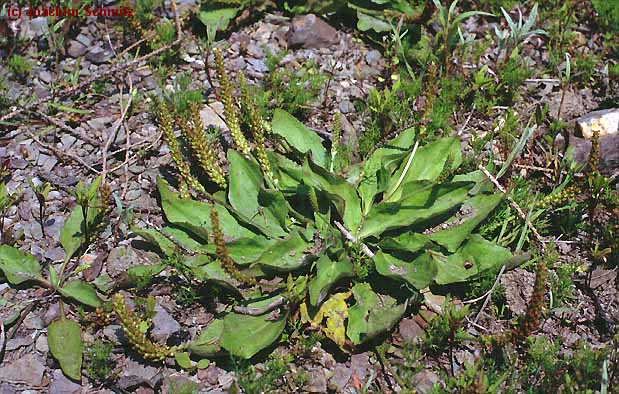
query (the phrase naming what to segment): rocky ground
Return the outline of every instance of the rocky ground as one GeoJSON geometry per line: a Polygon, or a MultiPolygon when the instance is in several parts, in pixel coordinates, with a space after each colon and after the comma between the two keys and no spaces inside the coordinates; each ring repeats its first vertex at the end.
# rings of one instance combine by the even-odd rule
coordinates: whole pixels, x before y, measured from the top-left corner
{"type": "MultiPolygon", "coordinates": [[[[21,189],[24,196],[6,212],[2,229],[3,243],[15,242],[21,250],[31,253],[45,268],[61,266],[66,256],[60,242],[61,230],[76,202],[72,191],[79,181],[89,182],[101,173],[105,177],[119,206],[133,210],[137,227],[160,227],[163,221],[156,188],[156,177],[172,172],[170,155],[150,109],[151,95],[162,95],[154,69],[145,61],[109,74],[108,69],[132,60],[134,55],[116,19],[81,18],[57,58],[38,56],[52,44],[48,33],[52,27],[42,18],[11,21],[10,29],[28,45],[24,56],[34,60],[31,72],[25,78],[5,78],[5,95],[11,102],[31,95],[30,106],[8,109],[0,129],[0,165],[7,169],[6,188],[11,192],[21,189]],[[42,226],[37,198],[27,181],[51,183],[42,226]],[[94,78],[95,82],[76,88],[78,82],[94,78]],[[72,92],[57,99],[58,92],[72,92]]],[[[287,50],[279,67],[297,69],[311,60],[328,79],[316,102],[310,106],[306,124],[327,139],[332,129],[333,113],[341,111],[344,134],[353,151],[367,115],[354,106],[389,74],[383,54],[349,28],[334,26],[312,16],[289,18],[280,13],[268,13],[236,30],[215,45],[223,49],[227,70],[232,77],[242,69],[251,84],[261,84],[267,71],[265,48],[274,53],[287,50]]],[[[0,284],[0,318],[5,321],[17,316],[18,322],[0,336],[0,393],[26,392],[75,393],[135,392],[139,393],[174,392],[180,381],[190,380],[199,384],[200,392],[219,393],[229,392],[237,377],[227,360],[215,361],[206,368],[189,373],[180,371],[172,364],[146,363],[125,348],[122,330],[115,322],[105,323],[100,330],[90,329],[83,333],[86,344],[100,337],[114,344],[115,381],[100,387],[84,374],[81,383],[67,379],[49,352],[46,327],[59,316],[58,295],[41,288],[0,284]]],[[[383,392],[390,392],[397,384],[373,351],[361,352],[348,356],[318,342],[308,349],[307,356],[288,365],[291,374],[278,390],[282,392],[331,392],[358,393],[368,380],[383,392]],[[308,379],[299,386],[292,378],[296,370],[306,372],[308,379]]],[[[553,310],[540,328],[540,335],[560,337],[566,350],[582,339],[598,348],[609,343],[609,333],[599,328],[601,306],[609,323],[619,323],[619,297],[616,268],[598,268],[592,273],[591,292],[577,285],[572,300],[563,308],[553,310]]],[[[121,280],[131,265],[151,263],[157,258],[130,232],[119,211],[113,211],[110,224],[74,265],[89,267],[80,274],[102,291],[121,280]]],[[[162,343],[171,338],[192,338],[213,319],[217,304],[187,309],[177,304],[170,284],[156,284],[143,295],[154,295],[156,303],[151,336],[162,343]]],[[[563,99],[558,79],[541,75],[526,82],[523,94],[527,99],[515,104],[519,112],[530,114],[537,103],[549,103],[550,113],[563,100],[563,116],[576,128],[577,118],[597,109],[603,98],[588,89],[569,90],[563,99]]],[[[189,73],[192,87],[204,93],[207,102],[201,113],[205,124],[220,127],[227,138],[222,105],[212,90],[215,80],[206,74],[202,47],[192,28],[184,28],[174,75],[189,73]]],[[[533,285],[534,273],[518,268],[505,273],[501,279],[511,313],[516,317],[524,312],[533,285]]],[[[401,344],[420,336],[434,313],[424,309],[403,319],[390,338],[394,345],[389,355],[395,359],[402,355],[401,344]]],[[[473,136],[482,136],[494,127],[493,119],[469,119],[463,113],[455,114],[454,130],[460,130],[465,150],[473,136]]],[[[473,324],[474,311],[465,324],[472,336],[505,330],[510,323],[485,310],[473,324]]],[[[436,370],[450,361],[444,357],[415,374],[413,387],[424,393],[440,379],[436,370]]],[[[602,168],[610,176],[618,167],[616,136],[608,136],[602,147],[602,168]]],[[[561,261],[579,261],[586,253],[571,243],[574,239],[556,241],[561,261]]],[[[480,352],[472,340],[454,354],[456,372],[480,352]]],[[[533,64],[544,61],[541,37],[530,40],[526,52],[533,64]]],[[[573,140],[584,162],[591,147],[586,134],[573,140]]],[[[179,12],[186,15],[198,6],[187,1],[179,3],[179,12]]],[[[73,307],[66,312],[77,320],[83,319],[83,310],[73,307]]],[[[179,87],[173,75],[163,88],[172,91],[179,87]]],[[[481,28],[472,22],[465,27],[469,33],[481,28]]],[[[529,171],[523,163],[517,171],[525,175],[529,171]]],[[[278,350],[290,352],[285,344],[278,350]]],[[[487,149],[501,149],[491,143],[487,149]]]]}

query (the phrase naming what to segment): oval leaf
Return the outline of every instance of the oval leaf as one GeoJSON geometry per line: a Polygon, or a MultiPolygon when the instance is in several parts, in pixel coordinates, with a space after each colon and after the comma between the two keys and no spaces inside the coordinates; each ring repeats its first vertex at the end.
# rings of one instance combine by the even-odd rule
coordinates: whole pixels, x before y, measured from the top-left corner
{"type": "Polygon", "coordinates": [[[48,345],[52,355],[59,363],[62,370],[66,376],[76,381],[81,381],[81,369],[83,357],[83,343],[81,337],[81,333],[79,324],[71,320],[64,319],[55,321],[48,326],[48,345]]]}
{"type": "Polygon", "coordinates": [[[332,261],[324,254],[317,262],[317,275],[309,282],[309,288],[310,302],[312,306],[317,306],[323,301],[331,287],[341,278],[354,276],[353,267],[349,261],[344,261],[336,262],[332,261]]]}
{"type": "Polygon", "coordinates": [[[270,315],[254,316],[232,313],[224,316],[223,333],[221,343],[222,347],[233,355],[244,359],[248,359],[275,342],[282,332],[286,324],[287,314],[283,314],[275,320],[270,320],[270,315]]]}
{"type": "Polygon", "coordinates": [[[95,288],[91,284],[84,282],[80,280],[74,280],[64,284],[62,288],[59,289],[59,291],[63,296],[71,298],[81,303],[94,307],[99,307],[102,305],[101,301],[98,297],[95,288]]]}
{"type": "Polygon", "coordinates": [[[391,330],[405,312],[407,304],[398,305],[395,299],[386,295],[381,295],[374,292],[369,284],[365,283],[359,283],[352,288],[352,292],[356,301],[355,305],[349,307],[347,335],[353,343],[357,345],[382,333],[391,330]]]}
{"type": "Polygon", "coordinates": [[[188,349],[191,353],[203,357],[207,357],[215,355],[221,351],[221,340],[224,327],[224,323],[222,319],[216,319],[211,322],[189,346],[188,349]]]}
{"type": "Polygon", "coordinates": [[[325,149],[319,136],[287,112],[280,109],[275,109],[272,122],[272,133],[284,138],[294,149],[303,154],[311,151],[313,162],[324,168],[327,162],[327,154],[325,149]]]}
{"type": "Polygon", "coordinates": [[[2,270],[10,284],[18,284],[30,280],[39,280],[43,279],[41,273],[41,268],[35,257],[11,246],[5,245],[0,245],[0,270],[2,270]]]}
{"type": "Polygon", "coordinates": [[[422,289],[428,286],[436,276],[437,272],[437,264],[429,253],[424,253],[411,262],[406,262],[398,259],[388,254],[379,251],[374,258],[375,265],[377,272],[383,276],[400,280],[407,282],[417,289],[422,289]]]}

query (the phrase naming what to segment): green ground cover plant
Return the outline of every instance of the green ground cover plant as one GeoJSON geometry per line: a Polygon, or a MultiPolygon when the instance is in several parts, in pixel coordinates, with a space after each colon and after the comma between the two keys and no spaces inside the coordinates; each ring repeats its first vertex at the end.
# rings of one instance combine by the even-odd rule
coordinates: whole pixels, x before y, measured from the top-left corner
{"type": "MultiPolygon", "coordinates": [[[[599,134],[593,133],[588,163],[576,164],[573,150],[556,142],[569,139],[568,92],[592,86],[596,95],[611,90],[619,72],[615,63],[617,10],[611,2],[523,2],[509,0],[408,2],[399,0],[278,2],[232,0],[205,2],[187,19],[173,20],[161,15],[168,5],[158,0],[137,0],[135,17],[122,22],[127,39],[146,38],[135,50],[163,51],[146,63],[159,79],[160,91],[146,98],[135,93],[132,111],[149,100],[151,116],[168,148],[170,161],[160,172],[153,187],[158,225],[138,222],[134,210],[112,192],[106,167],[89,184],[83,181],[65,188],[75,203],[60,233],[63,261],[46,260],[24,251],[24,235],[3,222],[23,197],[21,189],[8,193],[5,181],[16,163],[0,160],[0,279],[18,291],[36,290],[39,303],[59,302],[59,314],[46,327],[51,364],[77,383],[85,376],[92,382],[109,386],[117,377],[120,353],[145,363],[176,368],[192,374],[215,363],[237,376],[229,392],[258,393],[301,389],[312,379],[303,362],[312,363],[314,349],[324,347],[340,361],[350,354],[368,351],[383,371],[382,381],[398,385],[402,393],[416,393],[419,375],[430,369],[439,375],[431,393],[617,393],[619,356],[612,323],[603,319],[591,282],[595,269],[613,271],[619,256],[619,197],[613,176],[601,175],[599,134]],[[354,103],[360,113],[359,153],[344,144],[342,113],[327,113],[329,79],[313,61],[294,69],[281,64],[288,51],[273,53],[264,47],[265,79],[246,81],[242,70],[232,79],[216,40],[265,10],[279,10],[273,20],[311,11],[333,22],[350,16],[357,29],[353,34],[382,49],[386,65],[364,102],[354,103]],[[99,247],[104,228],[116,239],[131,239],[150,256],[148,265],[133,265],[117,278],[80,276],[91,266],[77,257],[99,247]],[[151,292],[163,284],[170,302],[190,311],[195,305],[209,310],[213,318],[192,331],[192,340],[170,338],[166,343],[152,339],[156,301],[151,292]],[[209,91],[204,92],[191,71],[173,73],[174,68],[191,69],[173,45],[189,25],[201,33],[209,91]],[[522,314],[511,310],[512,295],[500,281],[502,274],[521,265],[536,276],[522,314]],[[201,113],[212,86],[224,109],[225,129],[204,126],[201,113]],[[425,317],[437,313],[414,341],[401,343],[402,330],[395,329],[404,317],[425,317]],[[541,83],[552,83],[560,101],[556,112],[546,103],[528,107],[528,96],[541,83]],[[121,347],[89,336],[111,323],[122,326],[121,347]],[[596,347],[580,341],[562,344],[563,331],[575,327],[591,329],[596,347]],[[306,126],[318,108],[333,126],[319,134],[306,126]],[[569,315],[576,305],[596,310],[595,326],[569,315]],[[584,32],[601,33],[604,48],[597,51],[578,41],[584,32]],[[561,237],[573,239],[573,260],[554,246],[561,237]],[[546,57],[534,58],[531,46],[542,46],[546,57]],[[484,26],[469,35],[467,24],[484,26]],[[439,306],[432,295],[447,296],[439,306]],[[291,378],[290,364],[300,372],[291,378]]],[[[2,95],[53,53],[57,67],[64,40],[73,34],[56,24],[49,29],[54,51],[40,55],[40,62],[17,48],[6,60],[7,71],[0,74],[2,95]]],[[[32,216],[45,238],[51,184],[26,177],[36,205],[32,216]]],[[[74,106],[52,101],[44,113],[90,115],[81,98],[74,106]]],[[[380,379],[372,374],[361,382],[351,377],[356,392],[383,392],[380,379]]],[[[63,70],[68,88],[80,86],[80,58],[63,70]]],[[[100,79],[88,94],[104,96],[116,88],[112,80],[100,79]]],[[[199,392],[195,382],[169,381],[171,392],[199,392]]],[[[29,102],[0,97],[1,108],[29,102]]],[[[18,321],[20,311],[1,322],[8,327],[18,321]]]]}

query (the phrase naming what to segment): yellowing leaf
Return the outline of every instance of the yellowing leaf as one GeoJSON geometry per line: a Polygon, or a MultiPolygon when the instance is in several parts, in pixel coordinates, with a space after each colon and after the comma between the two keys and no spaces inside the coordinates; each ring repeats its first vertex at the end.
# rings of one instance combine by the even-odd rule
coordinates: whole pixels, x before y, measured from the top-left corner
{"type": "Polygon", "coordinates": [[[302,303],[299,308],[300,313],[301,321],[303,324],[309,323],[311,322],[311,318],[309,316],[306,303],[302,303]]]}
{"type": "Polygon", "coordinates": [[[351,291],[348,292],[335,294],[323,303],[311,322],[311,325],[316,327],[320,326],[325,335],[336,343],[339,347],[343,349],[346,339],[345,331],[346,333],[345,321],[348,317],[348,306],[345,301],[351,296],[351,291]],[[326,327],[321,326],[322,321],[326,318],[326,327]]]}

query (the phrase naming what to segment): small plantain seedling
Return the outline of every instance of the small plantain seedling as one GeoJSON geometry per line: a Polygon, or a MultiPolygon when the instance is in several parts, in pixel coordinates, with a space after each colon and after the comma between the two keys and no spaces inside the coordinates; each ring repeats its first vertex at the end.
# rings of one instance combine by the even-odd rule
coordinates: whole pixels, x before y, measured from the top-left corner
{"type": "Polygon", "coordinates": [[[37,219],[40,225],[43,237],[45,237],[45,228],[44,224],[46,215],[46,204],[47,198],[51,189],[51,184],[47,182],[42,183],[37,180],[33,180],[32,178],[29,178],[28,181],[38,201],[39,205],[39,214],[37,219]]]}

